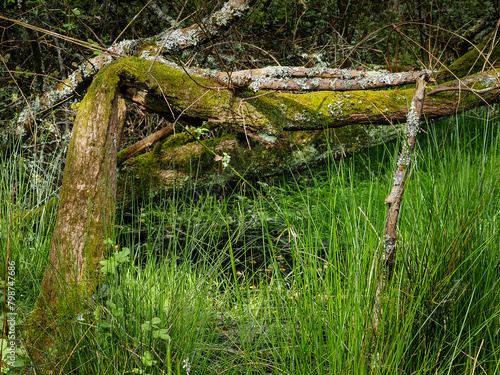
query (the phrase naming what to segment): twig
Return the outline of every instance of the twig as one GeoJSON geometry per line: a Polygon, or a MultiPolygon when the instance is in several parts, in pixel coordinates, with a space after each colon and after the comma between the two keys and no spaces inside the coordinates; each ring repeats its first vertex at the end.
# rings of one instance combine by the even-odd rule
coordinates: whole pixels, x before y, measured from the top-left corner
{"type": "Polygon", "coordinates": [[[0,15],[0,19],[8,21],[23,27],[29,29],[55,37],[69,42],[89,49],[94,51],[98,51],[106,53],[112,55],[116,57],[125,57],[125,56],[112,50],[105,47],[98,46],[88,42],[66,36],[61,34],[32,25],[25,23],[21,21],[5,17],[0,15]]]}
{"type": "Polygon", "coordinates": [[[430,96],[440,92],[451,91],[463,91],[477,93],[485,93],[496,89],[500,89],[500,84],[488,88],[477,90],[467,87],[444,86],[441,86],[434,89],[426,93],[428,94],[425,95],[430,96]]]}
{"type": "Polygon", "coordinates": [[[118,165],[122,163],[126,160],[132,157],[146,148],[150,146],[154,143],[164,139],[174,133],[174,125],[168,125],[168,126],[152,134],[130,146],[122,150],[118,153],[117,160],[118,165]]]}

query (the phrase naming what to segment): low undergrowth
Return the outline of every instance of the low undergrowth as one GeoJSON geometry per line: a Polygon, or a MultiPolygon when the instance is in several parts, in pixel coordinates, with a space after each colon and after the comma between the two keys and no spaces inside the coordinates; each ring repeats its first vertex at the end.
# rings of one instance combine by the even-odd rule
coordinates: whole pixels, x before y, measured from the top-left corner
{"type": "MultiPolygon", "coordinates": [[[[381,312],[375,313],[375,293],[382,271],[379,265],[387,210],[383,203],[392,185],[392,174],[399,148],[397,143],[380,147],[360,155],[270,182],[239,186],[230,194],[183,192],[149,202],[148,206],[127,210],[121,207],[114,236],[107,241],[111,255],[102,262],[106,278],[82,312],[70,324],[72,331],[69,339],[54,349],[53,373],[68,374],[456,374],[500,374],[500,298],[499,294],[500,250],[500,132],[494,110],[480,110],[427,126],[427,134],[420,134],[416,153],[419,158],[409,177],[399,223],[400,241],[395,273],[381,296],[381,312]]],[[[23,338],[22,327],[36,299],[47,258],[55,216],[53,200],[57,192],[42,183],[58,177],[56,170],[36,181],[16,148],[1,161],[0,196],[2,203],[0,222],[2,254],[5,260],[7,246],[16,265],[16,298],[20,344],[23,338]]],[[[19,364],[9,373],[32,373],[28,355],[18,352],[19,364]]]]}

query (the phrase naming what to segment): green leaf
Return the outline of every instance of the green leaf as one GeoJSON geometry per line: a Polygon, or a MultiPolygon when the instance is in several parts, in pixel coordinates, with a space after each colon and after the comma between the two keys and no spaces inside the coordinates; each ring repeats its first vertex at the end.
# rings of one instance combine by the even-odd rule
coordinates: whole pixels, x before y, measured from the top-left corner
{"type": "Polygon", "coordinates": [[[116,273],[116,269],[117,265],[116,260],[112,257],[111,256],[108,260],[104,260],[99,262],[103,266],[100,271],[103,273],[107,274],[109,273],[113,274],[116,273]]]}
{"type": "Polygon", "coordinates": [[[113,325],[105,321],[98,323],[98,326],[102,328],[112,328],[113,326],[113,325]]]}
{"type": "Polygon", "coordinates": [[[103,260],[99,262],[103,266],[100,271],[106,274],[108,273],[115,274],[118,263],[122,263],[130,261],[129,260],[130,249],[128,248],[123,248],[120,252],[115,252],[113,256],[109,257],[107,260],[103,260]]]}
{"type": "Polygon", "coordinates": [[[23,367],[25,366],[25,362],[24,359],[18,358],[16,358],[14,362],[14,367],[23,367]]]}
{"type": "Polygon", "coordinates": [[[167,329],[163,328],[164,329],[155,330],[152,335],[153,338],[158,338],[162,339],[166,341],[170,341],[171,339],[167,332],[167,329]]]}
{"type": "Polygon", "coordinates": [[[141,358],[142,363],[146,366],[151,366],[156,362],[154,361],[153,361],[151,353],[148,351],[146,351],[141,358]]]}
{"type": "MultiPolygon", "coordinates": [[[[112,240],[109,238],[107,238],[104,242],[105,245],[113,246],[114,244],[113,240],[112,240]]],[[[88,40],[89,42],[89,39],[88,40]]]]}
{"type": "Polygon", "coordinates": [[[116,252],[114,256],[117,262],[122,263],[128,261],[129,261],[130,248],[123,248],[121,251],[117,252],[116,252]]]}
{"type": "Polygon", "coordinates": [[[122,307],[118,308],[115,303],[111,302],[108,301],[107,303],[111,310],[111,312],[115,318],[123,316],[124,310],[122,307]]]}
{"type": "Polygon", "coordinates": [[[158,328],[158,324],[162,323],[161,322],[161,319],[157,317],[153,317],[151,321],[147,321],[141,325],[141,328],[146,331],[149,331],[153,329],[151,328],[158,328]]]}

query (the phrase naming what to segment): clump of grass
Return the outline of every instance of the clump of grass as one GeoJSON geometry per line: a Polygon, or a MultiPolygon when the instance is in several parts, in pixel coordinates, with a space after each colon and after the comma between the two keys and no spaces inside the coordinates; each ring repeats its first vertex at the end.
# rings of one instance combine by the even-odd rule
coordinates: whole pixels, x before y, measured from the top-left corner
{"type": "MultiPolygon", "coordinates": [[[[375,291],[382,272],[379,262],[387,209],[383,203],[392,185],[392,172],[400,144],[386,145],[357,156],[281,180],[273,186],[263,183],[221,198],[209,192],[198,195],[180,194],[156,198],[149,205],[118,218],[116,236],[109,239],[110,257],[105,261],[107,277],[89,303],[89,309],[71,323],[73,331],[66,355],[57,368],[64,373],[231,374],[438,373],[500,373],[500,309],[498,287],[500,265],[499,196],[500,135],[486,111],[477,111],[428,126],[428,134],[419,136],[418,159],[407,184],[399,226],[399,247],[394,275],[381,296],[382,313],[375,315],[375,291]]],[[[35,262],[18,238],[20,256],[35,262]]]]}
{"type": "MultiPolygon", "coordinates": [[[[47,153],[43,150],[23,149],[21,140],[14,140],[10,148],[0,155],[0,228],[1,264],[5,264],[7,252],[7,237],[9,241],[10,260],[16,262],[16,285],[17,303],[26,307],[31,304],[36,293],[31,292],[36,288],[43,273],[46,260],[57,207],[57,185],[62,175],[61,166],[61,159],[65,153],[59,148],[47,153]]],[[[0,273],[4,279],[5,268],[0,266],[0,273]]]]}

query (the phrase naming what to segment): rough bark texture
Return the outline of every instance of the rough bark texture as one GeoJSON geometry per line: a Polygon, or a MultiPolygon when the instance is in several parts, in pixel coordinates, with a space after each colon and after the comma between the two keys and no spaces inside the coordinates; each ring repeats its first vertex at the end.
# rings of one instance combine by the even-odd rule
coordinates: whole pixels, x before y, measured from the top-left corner
{"type": "Polygon", "coordinates": [[[254,91],[265,89],[296,91],[347,91],[383,88],[415,83],[418,77],[431,72],[425,71],[391,73],[384,71],[360,71],[343,69],[311,68],[279,66],[259,69],[231,72],[232,73],[220,72],[214,75],[218,82],[225,86],[241,88],[248,87],[254,91]]]}
{"type": "Polygon", "coordinates": [[[412,166],[414,149],[416,141],[416,137],[419,131],[420,121],[425,97],[426,77],[420,77],[417,83],[412,104],[407,119],[407,124],[405,130],[405,135],[407,139],[407,143],[405,143],[400,155],[394,175],[394,184],[390,195],[386,198],[385,203],[389,205],[384,241],[385,258],[384,260],[387,267],[387,275],[389,279],[392,275],[397,247],[397,227],[398,219],[405,187],[407,173],[412,166]]]}
{"type": "Polygon", "coordinates": [[[49,262],[43,279],[41,291],[31,318],[32,330],[32,339],[36,347],[45,352],[55,330],[54,322],[75,319],[81,304],[93,289],[95,285],[98,262],[102,260],[105,250],[104,240],[112,230],[116,187],[116,157],[119,146],[126,113],[125,102],[118,90],[118,75],[111,69],[101,71],[95,79],[79,109],[74,126],[73,134],[68,151],[63,183],[60,194],[57,224],[52,238],[49,262]]]}

